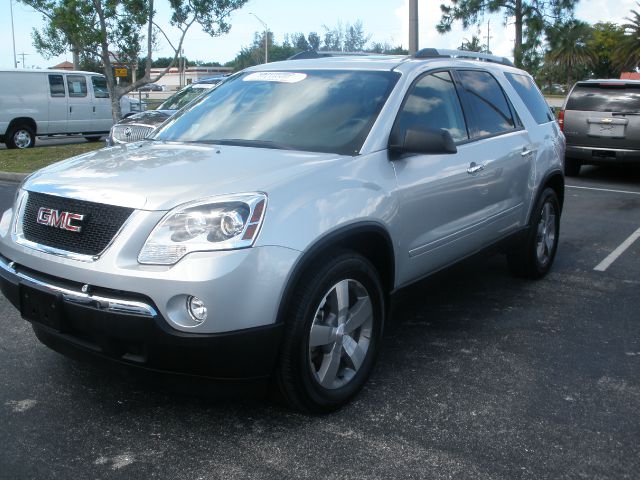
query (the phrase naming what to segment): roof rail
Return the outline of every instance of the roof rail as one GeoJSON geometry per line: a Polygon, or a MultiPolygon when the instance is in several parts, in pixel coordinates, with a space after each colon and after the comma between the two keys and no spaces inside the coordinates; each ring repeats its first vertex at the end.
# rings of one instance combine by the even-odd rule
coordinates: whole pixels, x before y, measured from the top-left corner
{"type": "Polygon", "coordinates": [[[515,66],[508,58],[479,52],[475,52],[463,50],[436,49],[434,48],[426,48],[418,51],[414,56],[414,58],[422,59],[431,58],[467,58],[510,66],[515,66]]]}
{"type": "Polygon", "coordinates": [[[379,55],[379,54],[367,52],[353,52],[331,51],[325,51],[307,50],[295,54],[288,58],[288,60],[305,59],[313,59],[327,57],[357,56],[362,56],[379,55]]]}

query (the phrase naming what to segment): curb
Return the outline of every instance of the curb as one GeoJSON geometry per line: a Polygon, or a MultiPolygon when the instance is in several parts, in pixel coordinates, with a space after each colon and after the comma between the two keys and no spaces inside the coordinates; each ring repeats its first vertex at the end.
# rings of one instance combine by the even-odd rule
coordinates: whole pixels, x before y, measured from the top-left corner
{"type": "Polygon", "coordinates": [[[0,172],[0,181],[6,181],[10,182],[19,183],[23,181],[30,173],[22,173],[4,172],[0,172]]]}

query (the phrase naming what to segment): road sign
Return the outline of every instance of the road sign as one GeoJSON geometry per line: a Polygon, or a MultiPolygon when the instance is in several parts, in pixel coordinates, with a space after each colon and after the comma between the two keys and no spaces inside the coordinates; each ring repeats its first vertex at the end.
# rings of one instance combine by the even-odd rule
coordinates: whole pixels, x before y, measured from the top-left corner
{"type": "Polygon", "coordinates": [[[126,68],[114,68],[115,72],[114,73],[116,77],[127,77],[128,73],[126,68]]]}

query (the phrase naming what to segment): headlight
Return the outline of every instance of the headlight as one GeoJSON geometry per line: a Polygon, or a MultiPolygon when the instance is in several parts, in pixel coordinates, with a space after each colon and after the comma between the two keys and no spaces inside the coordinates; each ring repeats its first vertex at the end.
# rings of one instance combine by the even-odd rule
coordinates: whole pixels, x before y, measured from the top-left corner
{"type": "Polygon", "coordinates": [[[190,252],[238,249],[252,246],[259,232],[266,208],[267,196],[262,193],[250,193],[210,198],[179,206],[167,213],[150,234],[138,256],[139,263],[146,264],[173,265],[190,252]]]}

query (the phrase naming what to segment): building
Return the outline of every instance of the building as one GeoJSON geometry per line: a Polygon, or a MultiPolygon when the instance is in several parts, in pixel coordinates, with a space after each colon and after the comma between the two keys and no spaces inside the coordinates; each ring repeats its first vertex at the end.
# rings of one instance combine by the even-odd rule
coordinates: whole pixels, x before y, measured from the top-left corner
{"type": "MultiPolygon", "coordinates": [[[[182,73],[179,68],[175,67],[171,68],[164,76],[156,82],[160,85],[164,85],[166,89],[170,91],[177,90],[182,86],[192,83],[202,79],[218,75],[232,73],[233,69],[230,67],[189,67],[182,73]]],[[[152,78],[164,71],[164,68],[151,68],[150,77],[152,78]]]]}

